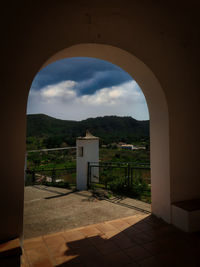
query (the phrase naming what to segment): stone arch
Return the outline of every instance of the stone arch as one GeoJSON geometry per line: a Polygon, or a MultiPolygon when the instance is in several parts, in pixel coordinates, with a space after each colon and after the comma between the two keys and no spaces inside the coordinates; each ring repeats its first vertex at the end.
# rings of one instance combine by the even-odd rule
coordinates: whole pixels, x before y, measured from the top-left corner
{"type": "Polygon", "coordinates": [[[170,187],[170,169],[169,146],[169,126],[168,107],[164,92],[158,80],[151,70],[140,60],[132,54],[119,48],[113,46],[93,43],[87,43],[83,44],[77,44],[62,50],[53,55],[40,67],[43,68],[49,64],[64,58],[75,57],[92,57],[108,61],[120,67],[132,76],[139,85],[143,92],[146,99],[149,110],[150,118],[150,132],[151,154],[151,172],[152,194],[152,213],[170,223],[171,221],[171,210],[170,187]]]}

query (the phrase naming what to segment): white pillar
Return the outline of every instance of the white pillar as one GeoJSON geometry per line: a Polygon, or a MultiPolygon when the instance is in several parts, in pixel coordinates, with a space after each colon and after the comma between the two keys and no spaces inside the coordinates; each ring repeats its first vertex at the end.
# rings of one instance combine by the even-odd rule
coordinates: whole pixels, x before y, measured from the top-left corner
{"type": "MultiPolygon", "coordinates": [[[[78,137],[76,141],[77,150],[76,161],[76,179],[77,189],[80,190],[87,190],[88,169],[88,162],[99,162],[99,138],[92,135],[87,131],[85,137],[78,137]]],[[[99,178],[98,177],[99,170],[96,167],[94,171],[93,169],[93,175],[95,171],[95,175],[92,176],[99,178]]]]}

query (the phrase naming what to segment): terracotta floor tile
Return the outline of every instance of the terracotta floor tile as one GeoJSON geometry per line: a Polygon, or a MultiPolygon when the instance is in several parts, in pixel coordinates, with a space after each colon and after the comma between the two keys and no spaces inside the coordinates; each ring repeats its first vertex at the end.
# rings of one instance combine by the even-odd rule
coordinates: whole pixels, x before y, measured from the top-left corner
{"type": "Polygon", "coordinates": [[[95,244],[95,246],[99,251],[100,252],[105,255],[106,255],[113,252],[119,251],[120,249],[114,242],[114,241],[109,240],[105,240],[103,243],[99,244],[95,244]]]}
{"type": "Polygon", "coordinates": [[[153,241],[142,245],[145,249],[149,251],[152,255],[155,255],[160,253],[164,251],[164,249],[160,244],[158,241],[153,241]]]}
{"type": "Polygon", "coordinates": [[[110,253],[107,255],[106,256],[107,259],[110,264],[110,266],[118,266],[120,267],[125,266],[130,263],[131,263],[131,258],[122,251],[116,251],[118,252],[110,253]]]}
{"type": "Polygon", "coordinates": [[[151,242],[143,244],[142,246],[149,251],[154,255],[166,252],[180,250],[188,249],[186,241],[183,242],[182,240],[174,237],[174,238],[169,237],[163,239],[155,240],[151,242]]]}
{"type": "Polygon", "coordinates": [[[123,218],[122,220],[131,225],[134,225],[140,221],[141,221],[141,217],[139,217],[136,215],[126,218],[123,218]]]}
{"type": "Polygon", "coordinates": [[[130,227],[130,225],[126,222],[122,220],[114,220],[116,221],[112,221],[108,223],[113,226],[119,230],[122,231],[130,227]]]}
{"type": "Polygon", "coordinates": [[[68,246],[73,249],[74,249],[78,248],[77,249],[81,248],[88,247],[92,246],[91,242],[86,238],[85,239],[73,241],[67,243],[67,247],[68,246]]]}
{"type": "Polygon", "coordinates": [[[109,231],[104,234],[100,235],[105,239],[110,239],[114,237],[119,234],[119,231],[117,230],[115,231],[109,231]]]}
{"type": "Polygon", "coordinates": [[[57,267],[85,267],[84,263],[82,262],[81,261],[79,258],[73,258],[73,259],[66,261],[61,262],[60,264],[56,264],[57,267]]]}
{"type": "Polygon", "coordinates": [[[69,242],[72,241],[80,240],[85,238],[84,234],[80,232],[81,231],[74,229],[76,230],[72,230],[64,232],[63,233],[62,235],[64,236],[65,240],[69,242]]]}
{"type": "Polygon", "coordinates": [[[134,216],[138,216],[136,217],[142,222],[146,222],[144,221],[148,220],[151,215],[150,213],[140,213],[140,212],[134,216]]]}
{"type": "MultiPolygon", "coordinates": [[[[85,267],[101,267],[106,266],[110,267],[111,266],[106,263],[104,256],[100,250],[94,246],[90,247],[87,247],[79,249],[75,249],[75,251],[78,256],[78,257],[83,264],[82,266],[85,267]]],[[[101,249],[101,246],[100,247],[101,249]]]]}
{"type": "Polygon", "coordinates": [[[145,218],[143,221],[146,223],[150,224],[153,228],[157,229],[164,226],[165,224],[161,219],[157,218],[154,216],[150,215],[150,216],[145,218]]]}
{"type": "Polygon", "coordinates": [[[48,253],[47,248],[43,247],[39,247],[41,248],[30,249],[26,250],[26,253],[28,261],[31,267],[32,266],[45,266],[43,267],[49,266],[53,266],[53,263],[51,258],[50,260],[50,255],[48,253]]]}
{"type": "Polygon", "coordinates": [[[67,244],[70,248],[79,248],[87,246],[90,246],[91,245],[87,237],[86,239],[83,233],[82,233],[78,230],[74,230],[72,231],[68,231],[63,233],[64,238],[67,244]]]}
{"type": "Polygon", "coordinates": [[[133,226],[132,226],[128,228],[124,230],[123,229],[123,234],[124,234],[130,238],[131,236],[135,236],[137,234],[142,233],[140,232],[142,231],[137,228],[133,226]]]}
{"type": "Polygon", "coordinates": [[[106,222],[104,223],[103,223],[96,225],[96,228],[102,232],[102,233],[106,233],[111,231],[114,232],[119,232],[119,230],[115,227],[110,224],[111,223],[106,222]]]}
{"type": "Polygon", "coordinates": [[[147,242],[152,242],[153,240],[153,238],[145,233],[143,232],[141,232],[134,235],[131,235],[129,238],[136,243],[141,245],[144,244],[149,243],[147,242]]]}
{"type": "Polygon", "coordinates": [[[101,256],[101,257],[94,260],[90,259],[86,262],[84,262],[84,267],[111,267],[111,265],[107,258],[105,256],[101,256]]]}
{"type": "Polygon", "coordinates": [[[184,254],[184,255],[186,254],[191,261],[192,262],[196,264],[196,266],[200,266],[200,250],[199,248],[193,249],[195,248],[187,248],[182,250],[180,250],[178,256],[181,254],[181,255],[184,254]]]}
{"type": "Polygon", "coordinates": [[[175,233],[175,229],[174,231],[173,228],[169,228],[169,227],[164,225],[164,226],[158,228],[154,228],[147,230],[144,231],[144,233],[152,237],[152,240],[156,240],[164,238],[169,236],[175,233]]]}
{"type": "Polygon", "coordinates": [[[139,263],[135,262],[132,260],[130,263],[125,266],[126,267],[139,267],[140,266],[139,263]]]}
{"type": "Polygon", "coordinates": [[[183,240],[187,242],[188,247],[192,248],[199,249],[200,252],[200,235],[198,239],[197,235],[200,234],[200,231],[199,233],[187,234],[187,236],[181,237],[185,239],[183,240]]]}
{"type": "Polygon", "coordinates": [[[85,227],[79,230],[85,237],[89,237],[98,235],[102,233],[96,226],[89,226],[85,227]]]}
{"type": "Polygon", "coordinates": [[[180,253],[171,251],[173,252],[162,253],[147,259],[142,260],[139,262],[141,267],[157,266],[168,267],[170,266],[175,267],[198,267],[200,262],[199,259],[195,259],[186,253],[184,253],[180,252],[180,253]]]}
{"type": "Polygon", "coordinates": [[[74,254],[72,255],[68,255],[58,256],[54,258],[54,261],[55,265],[64,264],[64,263],[66,264],[70,262],[79,257],[78,255],[74,254]]]}
{"type": "Polygon", "coordinates": [[[64,236],[60,234],[58,234],[51,236],[52,235],[43,236],[43,239],[45,243],[48,247],[54,247],[61,244],[65,244],[66,242],[64,236]]]}
{"type": "MultiPolygon", "coordinates": [[[[159,263],[156,256],[154,256],[147,258],[142,260],[142,261],[139,262],[139,266],[142,267],[165,267],[165,263],[164,262],[161,266],[160,263],[160,261],[159,263]]],[[[170,266],[170,267],[174,267],[176,266],[171,265],[173,266],[170,266]]],[[[169,267],[169,266],[167,266],[168,267],[169,267]]]]}
{"type": "Polygon", "coordinates": [[[125,235],[122,233],[119,234],[111,238],[111,240],[115,242],[115,243],[119,248],[124,249],[132,247],[137,244],[134,242],[125,235]]]}
{"type": "Polygon", "coordinates": [[[127,250],[124,250],[125,253],[135,261],[138,261],[149,257],[153,255],[144,248],[140,246],[134,246],[134,247],[126,249],[127,250]]]}
{"type": "Polygon", "coordinates": [[[34,264],[33,267],[53,267],[54,265],[48,260],[50,259],[45,259],[41,260],[34,264]]]}
{"type": "Polygon", "coordinates": [[[69,248],[64,242],[63,244],[59,244],[56,246],[50,246],[48,245],[47,247],[49,251],[54,257],[61,256],[65,255],[66,253],[69,249],[69,248]]]}
{"type": "Polygon", "coordinates": [[[171,250],[182,249],[187,248],[187,244],[186,241],[183,240],[178,238],[175,236],[170,236],[170,237],[163,239],[162,238],[159,242],[160,246],[164,249],[163,250],[167,251],[171,250]]]}
{"type": "Polygon", "coordinates": [[[152,225],[145,222],[138,222],[133,226],[142,231],[148,231],[154,228],[151,226],[152,225]]]}
{"type": "Polygon", "coordinates": [[[24,251],[23,252],[23,253],[21,257],[21,267],[29,267],[29,264],[24,251]]]}
{"type": "Polygon", "coordinates": [[[78,256],[79,258],[80,256],[81,261],[85,263],[93,261],[92,262],[98,261],[96,262],[100,261],[99,260],[102,256],[102,255],[96,247],[92,246],[93,247],[87,247],[79,249],[76,249],[75,252],[78,256]]]}
{"type": "Polygon", "coordinates": [[[24,240],[23,244],[23,248],[26,249],[31,249],[38,248],[42,246],[43,247],[44,245],[42,237],[36,237],[38,238],[33,238],[24,240]]]}
{"type": "Polygon", "coordinates": [[[30,266],[26,263],[23,263],[23,261],[20,265],[20,267],[28,267],[30,266]]]}
{"type": "Polygon", "coordinates": [[[95,236],[91,237],[88,239],[91,244],[96,247],[96,246],[100,246],[104,244],[106,242],[107,238],[105,235],[100,235],[102,236],[97,235],[99,236],[95,236]]]}
{"type": "Polygon", "coordinates": [[[128,223],[127,218],[85,227],[73,230],[47,235],[41,237],[24,240],[24,246],[21,267],[40,267],[58,266],[62,267],[66,266],[71,267],[113,267],[117,266],[130,267],[140,266],[141,267],[150,266],[157,267],[177,267],[181,266],[196,267],[200,266],[200,235],[194,234],[186,234],[180,231],[175,228],[164,223],[161,226],[161,222],[153,217],[142,217],[143,219],[132,226],[129,224],[135,220],[131,216],[128,223]],[[158,227],[153,227],[158,224],[158,227]]]}
{"type": "Polygon", "coordinates": [[[44,236],[43,238],[49,252],[52,257],[54,262],[57,264],[61,262],[71,260],[69,259],[74,258],[74,256],[72,257],[67,256],[66,254],[69,249],[69,248],[66,241],[62,235],[60,234],[56,234],[58,235],[50,236],[44,236]]]}

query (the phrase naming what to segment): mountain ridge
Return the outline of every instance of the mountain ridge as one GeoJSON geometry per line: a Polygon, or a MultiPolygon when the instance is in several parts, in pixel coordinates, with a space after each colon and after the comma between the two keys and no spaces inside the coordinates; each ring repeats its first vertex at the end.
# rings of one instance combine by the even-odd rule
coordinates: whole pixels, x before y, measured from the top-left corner
{"type": "Polygon", "coordinates": [[[107,144],[117,142],[134,142],[142,139],[149,140],[149,120],[139,121],[129,116],[114,116],[116,115],[91,118],[89,118],[81,121],[57,119],[52,117],[45,114],[28,114],[27,117],[27,140],[30,142],[31,138],[42,139],[43,145],[44,146],[49,148],[54,147],[58,147],[65,143],[70,145],[75,144],[76,137],[80,136],[84,136],[87,129],[94,135],[100,137],[102,144],[107,144]]]}

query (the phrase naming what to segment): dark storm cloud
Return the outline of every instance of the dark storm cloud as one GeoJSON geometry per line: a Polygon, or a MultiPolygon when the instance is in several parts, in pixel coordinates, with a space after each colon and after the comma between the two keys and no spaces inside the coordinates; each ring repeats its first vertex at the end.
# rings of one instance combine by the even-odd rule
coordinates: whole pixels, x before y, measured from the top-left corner
{"type": "Polygon", "coordinates": [[[136,82],[132,79],[133,78],[119,67],[108,62],[93,58],[68,58],[52,63],[40,71],[35,78],[32,85],[28,99],[27,112],[29,114],[43,113],[56,118],[74,120],[80,120],[93,117],[109,115],[130,116],[140,120],[148,119],[148,110],[144,96],[136,82]]]}
{"type": "Polygon", "coordinates": [[[35,78],[32,85],[32,90],[38,90],[46,86],[58,83],[62,81],[70,80],[78,82],[78,83],[75,89],[79,95],[92,94],[98,90],[105,87],[109,87],[121,84],[127,81],[132,80],[132,77],[124,71],[121,68],[106,61],[101,60],[93,58],[68,58],[56,62],[49,65],[40,71],[35,78]]]}

